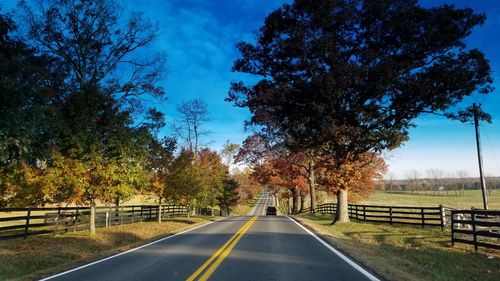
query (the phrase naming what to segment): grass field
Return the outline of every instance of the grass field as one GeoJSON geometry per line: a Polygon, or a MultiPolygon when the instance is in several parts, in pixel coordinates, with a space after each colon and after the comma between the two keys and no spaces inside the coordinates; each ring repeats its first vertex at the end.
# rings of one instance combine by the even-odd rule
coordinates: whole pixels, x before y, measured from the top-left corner
{"type": "Polygon", "coordinates": [[[366,265],[380,275],[388,280],[407,280],[411,281],[422,280],[452,280],[461,281],[475,280],[488,281],[499,280],[500,274],[500,256],[499,252],[481,250],[477,254],[471,246],[459,245],[452,248],[450,242],[450,235],[448,231],[442,231],[438,228],[426,228],[422,229],[418,227],[354,222],[347,224],[331,225],[332,215],[301,215],[300,219],[304,224],[318,232],[331,243],[357,260],[366,265]]]}
{"type": "MultiPolygon", "coordinates": [[[[360,201],[355,203],[360,204],[387,205],[398,206],[437,206],[441,204],[447,207],[456,208],[458,209],[483,208],[482,195],[480,190],[467,190],[463,196],[457,195],[452,191],[447,194],[444,192],[434,194],[433,192],[420,192],[419,194],[407,192],[395,192],[377,191],[360,201]]],[[[489,209],[500,209],[500,190],[492,190],[488,192],[488,201],[489,209]]],[[[330,195],[324,192],[318,191],[321,199],[317,203],[328,203],[336,201],[334,195],[330,195]]],[[[307,196],[306,201],[306,207],[308,207],[309,198],[307,196]]]]}
{"type": "Polygon", "coordinates": [[[124,251],[158,238],[168,236],[214,219],[213,217],[193,217],[189,218],[175,218],[161,223],[151,222],[138,223],[115,226],[108,228],[98,228],[96,236],[87,236],[88,231],[83,231],[55,236],[34,236],[27,239],[15,239],[0,241],[0,280],[32,280],[82,264],[105,256],[124,251]]]}
{"type": "Polygon", "coordinates": [[[248,200],[246,203],[237,205],[232,212],[232,215],[241,216],[249,215],[249,213],[253,210],[257,203],[261,195],[262,194],[258,194],[255,198],[248,200]]]}
{"type": "MultiPolygon", "coordinates": [[[[433,192],[425,193],[420,193],[419,195],[410,193],[391,193],[378,191],[371,195],[367,198],[358,203],[363,204],[386,205],[420,206],[436,206],[440,204],[449,207],[470,209],[471,207],[478,208],[483,208],[481,190],[470,190],[465,192],[465,196],[454,195],[454,192],[449,192],[447,196],[444,192],[438,195],[433,195],[433,192]]],[[[489,193],[488,200],[490,209],[500,209],[500,190],[493,190],[489,193]]]]}

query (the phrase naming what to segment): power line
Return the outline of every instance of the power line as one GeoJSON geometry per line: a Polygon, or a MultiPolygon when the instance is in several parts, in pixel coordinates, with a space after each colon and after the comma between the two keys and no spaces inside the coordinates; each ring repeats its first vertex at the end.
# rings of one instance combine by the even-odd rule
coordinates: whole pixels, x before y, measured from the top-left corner
{"type": "Polygon", "coordinates": [[[500,165],[495,153],[495,150],[494,150],[488,135],[484,126],[485,125],[481,125],[480,127],[482,132],[483,132],[485,136],[489,146],[490,151],[491,149],[492,155],[499,173],[500,175],[500,165]]]}

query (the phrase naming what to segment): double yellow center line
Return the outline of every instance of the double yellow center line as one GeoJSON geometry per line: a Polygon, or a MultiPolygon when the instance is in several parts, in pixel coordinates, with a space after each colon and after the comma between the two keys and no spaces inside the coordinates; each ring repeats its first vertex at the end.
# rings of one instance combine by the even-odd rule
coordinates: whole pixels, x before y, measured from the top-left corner
{"type": "Polygon", "coordinates": [[[256,220],[258,217],[254,216],[242,227],[221,247],[200,267],[186,280],[188,281],[198,280],[208,280],[208,279],[218,267],[222,262],[230,253],[234,247],[256,220]]]}

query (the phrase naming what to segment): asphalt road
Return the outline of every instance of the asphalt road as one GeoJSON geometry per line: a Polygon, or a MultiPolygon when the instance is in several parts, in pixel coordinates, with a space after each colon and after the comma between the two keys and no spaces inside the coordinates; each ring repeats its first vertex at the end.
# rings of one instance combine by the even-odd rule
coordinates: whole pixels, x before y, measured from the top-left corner
{"type": "Polygon", "coordinates": [[[375,277],[321,241],[287,216],[263,216],[267,204],[271,205],[274,200],[268,193],[264,193],[253,212],[254,216],[230,217],[197,228],[147,245],[132,251],[92,263],[48,278],[43,280],[188,280],[252,280],[377,280],[375,277]]]}

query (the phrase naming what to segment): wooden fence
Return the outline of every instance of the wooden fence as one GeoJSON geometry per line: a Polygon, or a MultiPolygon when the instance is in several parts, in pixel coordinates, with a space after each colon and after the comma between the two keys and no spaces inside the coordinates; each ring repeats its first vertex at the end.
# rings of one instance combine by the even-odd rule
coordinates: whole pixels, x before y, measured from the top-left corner
{"type": "MultiPolygon", "coordinates": [[[[422,227],[429,226],[450,227],[451,231],[451,241],[453,246],[456,243],[463,243],[473,245],[477,251],[479,246],[492,249],[500,249],[500,210],[481,210],[477,209],[467,210],[458,210],[442,206],[434,207],[383,206],[349,204],[348,209],[349,217],[358,221],[398,224],[404,224],[417,225],[422,227]]],[[[329,214],[335,214],[337,209],[336,203],[319,204],[315,210],[317,213],[329,214]]],[[[311,209],[307,209],[302,212],[309,212],[311,209]]]]}
{"type": "MultiPolygon", "coordinates": [[[[72,231],[84,230],[89,228],[90,208],[86,207],[53,207],[51,208],[0,208],[0,239],[4,239],[20,237],[26,238],[31,235],[44,234],[50,233],[54,234],[72,231]]],[[[96,208],[96,227],[107,227],[115,225],[146,221],[158,220],[158,205],[130,205],[128,206],[109,206],[96,208]]],[[[175,205],[162,205],[161,217],[166,217],[183,216],[187,215],[187,210],[185,206],[175,205]]]]}
{"type": "MultiPolygon", "coordinates": [[[[427,226],[433,226],[444,227],[446,222],[445,217],[446,212],[444,206],[432,207],[419,207],[397,206],[360,205],[356,204],[348,204],[348,210],[349,218],[366,222],[372,222],[396,224],[402,224],[417,225],[422,227],[427,226]]],[[[318,205],[315,211],[319,213],[330,214],[336,214],[337,203],[327,203],[318,205]]]]}
{"type": "Polygon", "coordinates": [[[473,245],[477,252],[478,247],[482,247],[500,250],[500,210],[484,210],[472,209],[470,210],[451,210],[451,232],[452,246],[456,243],[463,243],[473,245]]]}

